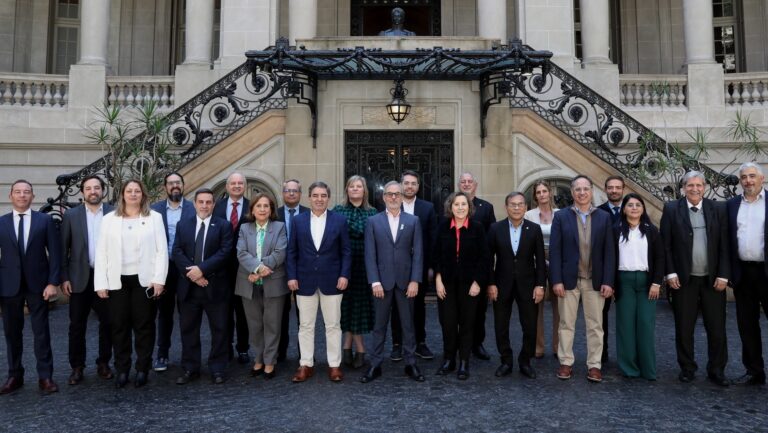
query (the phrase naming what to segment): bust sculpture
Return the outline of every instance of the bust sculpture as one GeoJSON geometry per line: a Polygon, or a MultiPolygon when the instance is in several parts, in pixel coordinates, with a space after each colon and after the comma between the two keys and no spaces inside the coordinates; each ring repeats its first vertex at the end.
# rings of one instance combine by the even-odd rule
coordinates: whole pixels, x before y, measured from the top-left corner
{"type": "Polygon", "coordinates": [[[405,29],[404,30],[405,12],[401,7],[395,7],[391,12],[392,27],[390,29],[384,30],[379,33],[379,36],[415,36],[415,32],[405,29]]]}

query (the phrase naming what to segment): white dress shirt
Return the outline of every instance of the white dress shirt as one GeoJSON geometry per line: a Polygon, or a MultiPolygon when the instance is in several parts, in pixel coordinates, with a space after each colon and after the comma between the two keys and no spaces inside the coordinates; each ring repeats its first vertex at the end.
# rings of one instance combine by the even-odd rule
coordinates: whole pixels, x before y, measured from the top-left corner
{"type": "Polygon", "coordinates": [[[122,218],[122,258],[121,275],[137,275],[139,270],[141,245],[142,237],[140,233],[141,225],[146,223],[143,216],[136,218],[122,218]]]}
{"type": "Polygon", "coordinates": [[[386,213],[393,242],[395,242],[397,238],[397,234],[399,222],[400,214],[399,212],[397,215],[392,214],[387,208],[386,213]]]}
{"type": "Polygon", "coordinates": [[[620,233],[619,248],[619,265],[618,269],[621,271],[649,271],[648,260],[648,244],[647,237],[642,235],[638,227],[629,229],[628,236],[626,241],[620,233]]]}
{"type": "Polygon", "coordinates": [[[19,217],[20,213],[24,214],[24,232],[23,234],[24,238],[23,245],[27,247],[31,224],[31,215],[32,211],[31,208],[23,212],[19,212],[14,209],[13,212],[14,235],[18,235],[19,222],[20,218],[19,217]]]}
{"type": "Polygon", "coordinates": [[[415,206],[416,198],[415,196],[413,200],[409,202],[404,199],[402,203],[403,207],[403,211],[409,214],[414,215],[415,215],[415,206]]]}
{"type": "Polygon", "coordinates": [[[100,230],[101,222],[103,218],[103,204],[93,213],[88,206],[85,206],[85,211],[87,226],[88,246],[89,264],[92,269],[95,263],[95,255],[97,239],[100,230]]]}
{"type": "MultiPolygon", "coordinates": [[[[198,216],[196,216],[195,238],[197,238],[198,230],[199,232],[201,223],[205,223],[205,226],[203,238],[203,246],[205,243],[206,238],[207,240],[207,232],[209,231],[210,225],[211,216],[209,215],[206,219],[202,219],[198,216]]],[[[203,253],[203,258],[201,259],[204,259],[204,250],[203,253]]]]}
{"type": "Polygon", "coordinates": [[[314,212],[311,213],[311,234],[315,248],[319,251],[323,237],[327,219],[327,209],[320,216],[316,216],[314,212]]]}
{"type": "Polygon", "coordinates": [[[743,261],[760,262],[765,261],[764,252],[765,205],[765,196],[764,191],[761,191],[756,200],[750,203],[743,196],[738,210],[737,219],[737,238],[739,259],[743,261]]]}

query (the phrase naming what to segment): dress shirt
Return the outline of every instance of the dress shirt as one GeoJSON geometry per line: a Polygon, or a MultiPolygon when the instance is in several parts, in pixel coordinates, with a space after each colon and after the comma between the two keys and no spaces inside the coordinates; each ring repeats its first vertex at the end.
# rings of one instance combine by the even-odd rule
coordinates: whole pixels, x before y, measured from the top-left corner
{"type": "Polygon", "coordinates": [[[284,206],[285,214],[285,221],[286,235],[290,237],[290,224],[292,218],[297,216],[300,212],[300,205],[297,204],[296,207],[290,207],[286,205],[284,206]],[[294,210],[293,214],[292,216],[290,210],[294,210]]]}
{"type": "Polygon", "coordinates": [[[618,269],[621,271],[649,271],[648,260],[648,244],[647,237],[642,235],[638,227],[629,229],[628,236],[626,240],[620,234],[619,249],[619,265],[618,269]]]}
{"type": "Polygon", "coordinates": [[[399,212],[397,215],[392,214],[387,208],[386,213],[391,233],[393,242],[397,241],[397,234],[399,222],[400,214],[399,212]]]}
{"type": "Polygon", "coordinates": [[[315,248],[319,251],[322,241],[326,224],[327,218],[327,210],[325,210],[320,216],[316,216],[314,212],[311,213],[311,234],[315,248]]]}
{"type": "Polygon", "coordinates": [[[586,224],[587,220],[587,217],[596,209],[591,203],[589,208],[586,212],[582,212],[575,204],[572,207],[573,211],[580,217],[582,224],[586,224]]]}
{"type": "Polygon", "coordinates": [[[183,205],[183,197],[175,209],[172,205],[170,200],[166,200],[166,214],[168,234],[168,246],[169,258],[172,254],[173,245],[175,238],[176,226],[181,217],[182,213],[183,205]]]}
{"type": "Polygon", "coordinates": [[[402,203],[403,209],[406,213],[413,215],[415,215],[415,207],[416,197],[414,197],[414,199],[409,202],[404,199],[402,203]]]}
{"type": "Polygon", "coordinates": [[[765,205],[765,197],[764,190],[762,190],[755,201],[749,202],[742,196],[737,216],[737,238],[739,259],[743,261],[760,262],[765,261],[764,252],[765,205]]]}
{"type": "MultiPolygon", "coordinates": [[[[257,229],[257,252],[256,250],[258,260],[261,261],[263,252],[263,242],[269,222],[268,219],[263,225],[259,225],[256,221],[254,223],[257,229]]],[[[264,265],[260,263],[253,271],[252,273],[257,273],[260,269],[264,265]]]]}
{"type": "MultiPolygon", "coordinates": [[[[233,205],[232,205],[234,201],[228,196],[225,218],[229,222],[232,211],[233,205]]],[[[238,203],[237,208],[238,220],[242,219],[243,211],[243,206],[244,202],[242,197],[236,202],[238,203]]]]}
{"type": "Polygon", "coordinates": [[[22,213],[24,214],[24,240],[23,244],[26,248],[28,241],[31,225],[31,215],[32,211],[31,208],[23,212],[19,212],[14,209],[13,212],[14,233],[15,237],[17,237],[19,225],[19,214],[22,213]]]}
{"type": "Polygon", "coordinates": [[[94,267],[95,259],[95,254],[97,239],[103,217],[103,204],[93,213],[88,206],[85,206],[85,211],[87,226],[89,264],[92,269],[94,267]]]}
{"type": "MultiPolygon", "coordinates": [[[[202,219],[198,216],[196,216],[195,236],[197,236],[197,234],[200,229],[200,227],[201,223],[205,223],[205,226],[203,240],[203,245],[205,245],[205,241],[207,238],[207,233],[209,230],[210,226],[211,216],[209,215],[206,219],[202,219]]],[[[205,257],[203,255],[203,261],[205,257]]]]}
{"type": "Polygon", "coordinates": [[[512,248],[515,255],[517,255],[519,245],[522,231],[523,222],[521,221],[517,228],[512,221],[508,219],[509,223],[509,227],[510,237],[512,248]]]}

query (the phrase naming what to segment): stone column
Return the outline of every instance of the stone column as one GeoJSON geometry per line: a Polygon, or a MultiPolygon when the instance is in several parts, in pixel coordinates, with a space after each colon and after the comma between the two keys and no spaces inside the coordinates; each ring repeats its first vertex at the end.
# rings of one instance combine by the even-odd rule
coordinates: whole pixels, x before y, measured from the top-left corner
{"type": "Polygon", "coordinates": [[[317,0],[289,0],[289,38],[292,45],[299,39],[309,39],[314,38],[317,34],[317,0]]]}
{"type": "Polygon", "coordinates": [[[710,64],[715,63],[714,56],[714,37],[712,4],[710,0],[683,0],[683,17],[684,33],[686,56],[686,65],[697,64],[710,64]]]}
{"type": "Polygon", "coordinates": [[[81,5],[80,48],[80,58],[77,64],[88,65],[107,65],[107,52],[108,36],[110,16],[110,1],[98,0],[82,0],[81,5]]]}
{"type": "Polygon", "coordinates": [[[582,0],[580,3],[581,35],[582,47],[582,62],[585,65],[598,64],[612,64],[609,55],[610,23],[609,0],[582,0]]]}
{"type": "Polygon", "coordinates": [[[184,64],[190,64],[209,65],[211,62],[211,57],[213,37],[214,0],[189,0],[186,2],[185,25],[185,57],[184,64]]]}
{"type": "Polygon", "coordinates": [[[506,0],[477,0],[477,9],[479,36],[484,38],[493,39],[499,39],[501,43],[505,43],[507,39],[507,30],[506,25],[507,19],[506,0]]]}

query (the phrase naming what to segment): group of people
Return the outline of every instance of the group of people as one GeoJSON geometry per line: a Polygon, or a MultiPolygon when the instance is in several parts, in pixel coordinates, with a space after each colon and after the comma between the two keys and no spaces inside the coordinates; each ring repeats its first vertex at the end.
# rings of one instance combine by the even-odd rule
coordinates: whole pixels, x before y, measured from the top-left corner
{"type": "Polygon", "coordinates": [[[722,205],[703,197],[707,180],[695,170],[683,176],[684,198],[665,204],[659,229],[651,222],[642,195],[624,192],[624,179],[611,175],[604,186],[609,200],[598,207],[593,204],[593,181],[578,174],[570,183],[573,205],[557,210],[551,187],[544,180],[534,184],[530,211],[523,192],[509,192],[504,201],[506,217],[496,222],[492,204],[475,196],[477,181],[471,173],[461,173],[457,191],[449,195],[440,213],[430,202],[418,198],[420,176],[411,170],[383,186],[383,211],[371,207],[365,177],[349,177],[341,204],[329,210],[332,189],[321,180],[308,187],[309,208],[301,205],[302,185],[295,179],[284,181],[280,208],[270,194],[260,193],[248,199],[245,177],[235,172],[226,179],[226,197],[217,200],[210,188],[196,190],[191,201],[184,198],[184,178],[175,172],[165,176],[166,199],[151,205],[144,185],[138,180],[123,181],[115,208],[104,202],[106,182],[95,174],[81,181],[82,204],[65,212],[60,230],[49,216],[30,210],[34,197],[32,184],[18,179],[9,192],[13,211],[0,218],[0,301],[10,371],[0,394],[9,394],[23,386],[22,341],[25,303],[30,312],[40,390],[55,393],[47,304],[61,291],[69,297],[69,386],[82,382],[86,365],[86,327],[91,309],[99,321],[97,375],[121,387],[146,385],[149,371],[166,371],[176,309],[179,316],[182,373],[175,381],[180,386],[200,378],[202,366],[200,330],[203,312],[207,316],[212,340],[207,362],[213,384],[225,383],[227,366],[233,361],[252,363],[251,375],[272,379],[289,346],[290,309],[296,300],[299,365],[291,381],[304,382],[315,374],[315,327],[318,309],[323,312],[329,381],[343,381],[343,369],[364,369],[359,381],[366,383],[381,377],[388,329],[392,330],[391,360],[405,360],[405,375],[416,381],[426,380],[416,361],[435,357],[427,344],[424,295],[430,283],[435,285],[443,345],[437,375],[456,374],[461,381],[470,378],[469,358],[490,359],[484,347],[486,310],[492,304],[496,344],[501,362],[495,373],[499,378],[513,373],[515,356],[510,341],[510,317],[516,302],[523,335],[516,361],[521,375],[536,378],[531,359],[545,356],[543,309],[548,300],[553,310],[552,348],[560,363],[556,376],[564,381],[573,377],[575,324],[581,302],[586,322],[587,380],[600,383],[607,354],[609,300],[615,299],[617,366],[624,376],[656,380],[655,305],[664,282],[671,291],[680,381],[692,382],[697,369],[693,337],[699,310],[704,318],[708,347],[707,379],[723,387],[733,382],[723,374],[727,359],[725,323],[726,287],[733,286],[745,373],[737,383],[765,384],[759,310],[768,311],[767,210],[762,167],[747,162],[738,169],[743,192],[722,205]]]}

